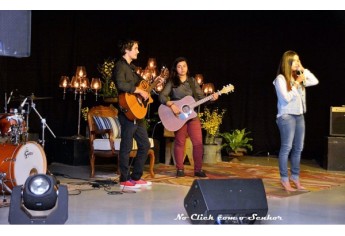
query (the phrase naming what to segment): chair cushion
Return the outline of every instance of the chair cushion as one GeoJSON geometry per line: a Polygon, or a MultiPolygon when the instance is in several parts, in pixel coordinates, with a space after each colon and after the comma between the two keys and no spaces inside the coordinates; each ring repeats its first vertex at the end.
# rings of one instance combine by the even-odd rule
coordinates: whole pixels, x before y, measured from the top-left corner
{"type": "MultiPolygon", "coordinates": [[[[105,117],[95,116],[93,117],[96,125],[99,130],[106,129],[112,129],[115,138],[120,138],[121,136],[121,128],[120,123],[118,119],[118,117],[105,117]]],[[[102,138],[108,138],[108,134],[104,134],[103,136],[102,134],[102,138]]]]}
{"type": "MultiPolygon", "coordinates": [[[[111,150],[110,145],[110,143],[108,139],[95,139],[93,142],[94,151],[95,150],[111,150]]],[[[120,149],[120,144],[121,140],[120,138],[116,138],[114,142],[114,146],[117,151],[120,149]]],[[[150,146],[152,149],[154,146],[154,142],[152,138],[149,138],[150,146]]],[[[135,140],[133,138],[133,150],[137,150],[137,144],[135,140]]]]}

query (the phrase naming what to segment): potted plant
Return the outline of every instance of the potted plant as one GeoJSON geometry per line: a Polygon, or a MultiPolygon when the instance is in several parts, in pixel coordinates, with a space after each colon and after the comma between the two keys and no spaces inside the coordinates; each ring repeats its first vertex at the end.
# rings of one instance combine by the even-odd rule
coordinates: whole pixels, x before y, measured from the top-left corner
{"type": "Polygon", "coordinates": [[[226,109],[219,110],[221,109],[216,108],[211,111],[206,107],[203,113],[199,113],[198,116],[199,116],[202,128],[206,131],[205,141],[203,146],[204,150],[203,162],[206,163],[213,163],[220,162],[222,161],[221,154],[221,147],[219,143],[218,145],[217,138],[219,132],[219,128],[222,123],[223,116],[226,111],[226,109]]]}
{"type": "Polygon", "coordinates": [[[241,130],[237,129],[230,133],[230,132],[219,133],[220,136],[223,137],[223,143],[221,147],[222,149],[226,148],[225,149],[230,156],[243,156],[247,151],[247,149],[252,151],[253,149],[252,145],[250,143],[253,139],[246,136],[251,132],[246,132],[245,128],[241,130]]]}
{"type": "Polygon", "coordinates": [[[117,97],[118,93],[117,94],[117,89],[114,82],[112,79],[113,69],[115,65],[115,60],[113,59],[105,59],[102,65],[98,65],[98,71],[100,72],[102,76],[101,81],[102,79],[102,86],[100,95],[103,96],[104,101],[115,102],[117,101],[117,97]]]}
{"type": "Polygon", "coordinates": [[[220,109],[216,108],[211,111],[206,107],[203,113],[199,113],[198,115],[200,119],[201,125],[202,128],[206,130],[205,144],[216,144],[215,139],[218,134],[219,130],[219,128],[222,123],[223,116],[226,111],[226,109],[218,110],[220,109]]]}

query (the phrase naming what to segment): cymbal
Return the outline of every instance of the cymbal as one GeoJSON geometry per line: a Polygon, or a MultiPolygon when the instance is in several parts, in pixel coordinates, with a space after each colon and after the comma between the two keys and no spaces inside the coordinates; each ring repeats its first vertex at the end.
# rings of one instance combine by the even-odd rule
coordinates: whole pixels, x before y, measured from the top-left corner
{"type": "Polygon", "coordinates": [[[32,100],[36,101],[34,100],[43,100],[52,99],[52,97],[37,97],[34,95],[30,95],[32,96],[26,96],[28,97],[23,96],[15,97],[11,100],[14,101],[20,101],[20,102],[24,101],[24,100],[26,97],[28,101],[32,100]]]}
{"type": "Polygon", "coordinates": [[[28,99],[37,100],[44,100],[51,99],[54,97],[37,97],[33,95],[32,95],[28,97],[28,99]]]}

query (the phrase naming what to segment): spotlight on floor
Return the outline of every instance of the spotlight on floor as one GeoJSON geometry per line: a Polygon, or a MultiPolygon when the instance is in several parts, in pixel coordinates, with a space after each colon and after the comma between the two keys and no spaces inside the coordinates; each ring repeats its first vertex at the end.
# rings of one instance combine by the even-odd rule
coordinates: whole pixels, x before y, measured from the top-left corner
{"type": "Polygon", "coordinates": [[[52,175],[38,174],[37,175],[29,176],[23,186],[15,186],[12,191],[10,204],[9,215],[8,219],[10,224],[63,224],[67,221],[68,215],[68,195],[67,186],[61,185],[57,185],[56,180],[52,175]]]}

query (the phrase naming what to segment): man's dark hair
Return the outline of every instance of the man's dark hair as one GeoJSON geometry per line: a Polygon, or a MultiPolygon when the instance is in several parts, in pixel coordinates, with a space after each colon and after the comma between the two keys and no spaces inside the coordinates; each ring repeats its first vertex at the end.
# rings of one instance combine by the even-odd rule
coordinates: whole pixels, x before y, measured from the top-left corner
{"type": "Polygon", "coordinates": [[[122,56],[125,55],[126,51],[127,50],[131,50],[133,46],[135,43],[139,44],[139,41],[134,40],[130,40],[129,39],[125,40],[119,41],[118,45],[120,52],[122,56]]]}

